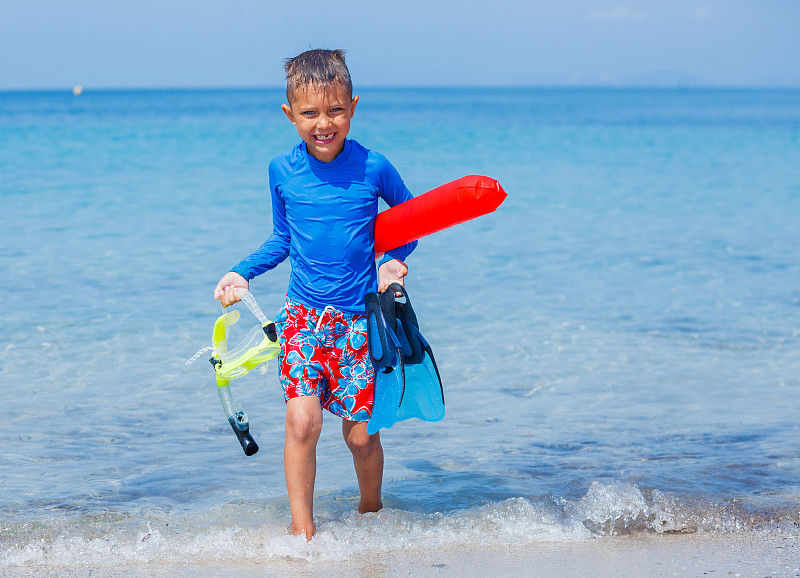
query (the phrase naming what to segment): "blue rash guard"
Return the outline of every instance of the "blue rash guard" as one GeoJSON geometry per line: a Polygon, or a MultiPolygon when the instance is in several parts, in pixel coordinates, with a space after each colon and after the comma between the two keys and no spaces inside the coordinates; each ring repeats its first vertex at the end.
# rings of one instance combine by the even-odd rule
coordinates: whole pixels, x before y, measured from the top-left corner
{"type": "MultiPolygon", "coordinates": [[[[374,244],[374,231],[379,196],[392,206],[413,198],[397,171],[385,157],[364,147],[352,140],[345,140],[344,150],[331,162],[323,163],[308,154],[305,143],[301,143],[286,153],[273,159],[268,167],[272,202],[273,234],[255,251],[231,270],[249,280],[275,267],[288,256],[292,265],[287,297],[308,306],[320,309],[330,305],[343,312],[360,314],[365,312],[364,295],[377,290],[374,244]]],[[[404,261],[417,245],[415,241],[387,252],[385,260],[393,258],[404,261]]]]}

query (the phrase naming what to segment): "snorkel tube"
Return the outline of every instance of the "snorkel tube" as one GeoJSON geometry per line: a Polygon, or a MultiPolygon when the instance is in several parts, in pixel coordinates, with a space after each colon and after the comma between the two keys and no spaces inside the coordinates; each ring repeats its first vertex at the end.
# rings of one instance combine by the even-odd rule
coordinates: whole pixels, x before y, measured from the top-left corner
{"type": "Polygon", "coordinates": [[[212,355],[209,360],[214,368],[219,398],[228,421],[247,456],[254,455],[259,449],[257,444],[249,432],[249,418],[238,403],[234,402],[230,387],[230,381],[245,375],[251,370],[277,356],[280,351],[275,324],[264,315],[251,293],[239,287],[237,294],[249,309],[258,319],[260,323],[254,326],[240,344],[229,351],[227,341],[228,329],[239,321],[241,314],[238,310],[227,311],[223,308],[223,313],[215,322],[212,334],[212,347],[202,349],[185,364],[193,363],[204,351],[212,350],[212,355]]]}

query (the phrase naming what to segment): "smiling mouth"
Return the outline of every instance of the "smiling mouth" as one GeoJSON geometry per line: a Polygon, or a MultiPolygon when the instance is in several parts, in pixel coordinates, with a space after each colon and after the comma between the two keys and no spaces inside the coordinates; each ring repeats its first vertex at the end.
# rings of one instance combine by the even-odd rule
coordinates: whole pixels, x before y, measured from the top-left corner
{"type": "Polygon", "coordinates": [[[314,140],[319,144],[327,144],[331,142],[335,139],[336,133],[331,133],[329,134],[320,134],[314,135],[314,140]]]}

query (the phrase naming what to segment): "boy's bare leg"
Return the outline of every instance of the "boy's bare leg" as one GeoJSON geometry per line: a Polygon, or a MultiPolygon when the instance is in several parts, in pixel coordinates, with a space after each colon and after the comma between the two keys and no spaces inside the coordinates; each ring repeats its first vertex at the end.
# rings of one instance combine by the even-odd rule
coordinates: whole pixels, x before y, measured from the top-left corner
{"type": "Polygon", "coordinates": [[[360,491],[361,498],[358,508],[359,513],[376,512],[382,508],[381,493],[384,459],[379,433],[370,436],[366,431],[367,422],[354,422],[343,419],[342,426],[343,436],[352,454],[360,491]]]}
{"type": "Polygon", "coordinates": [[[284,454],[284,467],[292,520],[291,533],[295,535],[304,534],[309,541],[316,531],[313,519],[313,499],[316,468],[316,446],[322,429],[322,411],[319,398],[314,395],[288,399],[286,414],[286,428],[284,454]]]}

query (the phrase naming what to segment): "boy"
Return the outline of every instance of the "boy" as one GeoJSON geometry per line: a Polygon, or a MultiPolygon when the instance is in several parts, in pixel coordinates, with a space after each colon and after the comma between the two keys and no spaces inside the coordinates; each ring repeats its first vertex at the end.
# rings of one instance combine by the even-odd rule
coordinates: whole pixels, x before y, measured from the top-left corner
{"type": "Polygon", "coordinates": [[[249,288],[249,280],[290,257],[291,273],[285,306],[275,319],[281,347],[279,375],[287,405],[284,465],[292,519],[291,533],[311,539],[316,531],[313,519],[313,494],[316,469],[316,445],[322,428],[322,408],[342,418],[342,434],[352,454],[360,492],[359,513],[374,512],[381,508],[383,453],[379,435],[367,435],[366,426],[372,410],[374,372],[368,354],[364,297],[367,292],[386,289],[392,282],[401,282],[408,270],[403,261],[414,250],[415,242],[386,253],[375,275],[374,228],[379,196],[392,207],[413,197],[394,168],[384,157],[346,138],[359,96],[353,96],[350,76],[341,50],[309,50],[286,62],[287,101],[281,108],[297,130],[302,142],[270,163],[269,171],[274,231],[264,244],[221,278],[213,294],[225,307],[237,301],[236,287],[249,288]]]}

